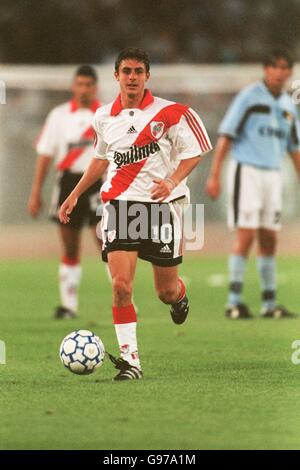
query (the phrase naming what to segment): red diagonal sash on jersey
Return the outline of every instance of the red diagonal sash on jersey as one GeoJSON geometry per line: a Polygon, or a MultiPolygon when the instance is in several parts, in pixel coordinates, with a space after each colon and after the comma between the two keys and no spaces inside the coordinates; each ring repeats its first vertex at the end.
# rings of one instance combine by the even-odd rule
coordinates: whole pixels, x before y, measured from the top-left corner
{"type": "MultiPolygon", "coordinates": [[[[161,136],[155,138],[152,132],[151,123],[156,122],[164,124],[163,134],[172,126],[179,122],[183,114],[188,110],[188,106],[180,105],[182,104],[175,103],[164,108],[157,113],[139,134],[132,145],[142,147],[152,142],[157,142],[161,136]]],[[[124,166],[118,170],[116,174],[111,181],[111,188],[107,191],[101,193],[101,197],[104,202],[117,198],[121,193],[125,192],[144,166],[147,160],[146,158],[144,160],[124,166]]]]}
{"type": "MultiPolygon", "coordinates": [[[[79,147],[77,148],[75,147],[68,152],[62,160],[58,163],[57,168],[60,170],[65,170],[71,167],[72,165],[82,154],[85,151],[86,147],[79,147]]],[[[94,130],[92,126],[89,126],[80,137],[80,140],[91,139],[95,138],[94,137],[94,130]]]]}

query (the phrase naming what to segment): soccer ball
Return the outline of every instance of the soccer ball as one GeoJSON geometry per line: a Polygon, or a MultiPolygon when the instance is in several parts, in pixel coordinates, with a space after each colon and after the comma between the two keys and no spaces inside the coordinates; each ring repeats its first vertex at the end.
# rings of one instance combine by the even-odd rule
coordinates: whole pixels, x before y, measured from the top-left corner
{"type": "Polygon", "coordinates": [[[105,349],[103,344],[99,337],[92,332],[87,330],[78,330],[71,333],[64,338],[61,344],[59,353],[61,361],[67,369],[76,374],[85,375],[90,374],[102,365],[105,355],[105,349]]]}

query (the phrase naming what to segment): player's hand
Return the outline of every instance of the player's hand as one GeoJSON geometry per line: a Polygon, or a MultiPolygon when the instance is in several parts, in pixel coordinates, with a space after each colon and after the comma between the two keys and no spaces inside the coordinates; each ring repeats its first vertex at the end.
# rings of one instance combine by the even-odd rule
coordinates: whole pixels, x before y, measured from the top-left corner
{"type": "Polygon", "coordinates": [[[32,194],[31,194],[28,201],[27,205],[27,209],[30,215],[35,218],[36,217],[37,217],[42,207],[42,203],[40,195],[32,194]]]}
{"type": "Polygon", "coordinates": [[[77,203],[78,199],[76,196],[71,194],[63,203],[60,208],[58,212],[59,219],[61,223],[66,224],[70,221],[70,219],[69,215],[71,214],[77,203]]]}
{"type": "Polygon", "coordinates": [[[161,202],[162,202],[169,196],[176,185],[174,181],[170,178],[166,179],[156,179],[152,181],[155,183],[151,191],[151,199],[156,201],[160,203],[161,202]]]}
{"type": "Polygon", "coordinates": [[[214,177],[210,177],[207,182],[206,187],[206,191],[209,196],[213,199],[217,199],[219,197],[221,190],[220,180],[218,178],[214,177]]]}

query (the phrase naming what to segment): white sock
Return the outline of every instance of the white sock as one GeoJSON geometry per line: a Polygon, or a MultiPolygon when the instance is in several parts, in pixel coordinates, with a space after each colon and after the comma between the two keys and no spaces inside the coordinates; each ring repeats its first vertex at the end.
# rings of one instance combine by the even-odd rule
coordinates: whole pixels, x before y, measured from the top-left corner
{"type": "Polygon", "coordinates": [[[62,306],[74,312],[78,312],[78,289],[80,284],[81,274],[81,268],[80,264],[72,265],[61,263],[59,267],[59,282],[61,302],[62,306]]]}
{"type": "Polygon", "coordinates": [[[140,369],[141,367],[138,352],[136,332],[136,328],[137,322],[133,322],[131,323],[119,324],[115,324],[115,329],[117,337],[121,355],[121,357],[132,365],[140,369]]]}

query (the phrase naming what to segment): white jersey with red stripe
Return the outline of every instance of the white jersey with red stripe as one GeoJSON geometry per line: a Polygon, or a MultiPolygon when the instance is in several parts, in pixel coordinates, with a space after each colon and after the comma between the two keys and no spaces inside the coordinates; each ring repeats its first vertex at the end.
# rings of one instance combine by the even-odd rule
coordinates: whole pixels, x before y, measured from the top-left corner
{"type": "MultiPolygon", "coordinates": [[[[151,202],[151,191],[154,179],[163,179],[171,175],[177,167],[181,160],[192,158],[205,154],[212,149],[211,143],[201,119],[192,109],[187,106],[157,97],[153,97],[150,91],[146,90],[142,103],[138,109],[123,109],[120,96],[113,102],[97,110],[93,123],[96,134],[95,149],[95,157],[101,159],[107,159],[109,163],[107,178],[101,189],[101,197],[104,203],[113,199],[151,202]]],[[[189,195],[189,191],[185,179],[175,188],[165,202],[189,195]]]]}
{"type": "Polygon", "coordinates": [[[49,114],[36,144],[36,149],[39,155],[44,155],[55,158],[57,170],[68,170],[74,173],[83,173],[87,167],[94,155],[93,143],[94,141],[94,130],[92,126],[93,115],[100,105],[99,101],[94,101],[89,108],[79,108],[76,102],[73,100],[55,107],[49,114]]]}

